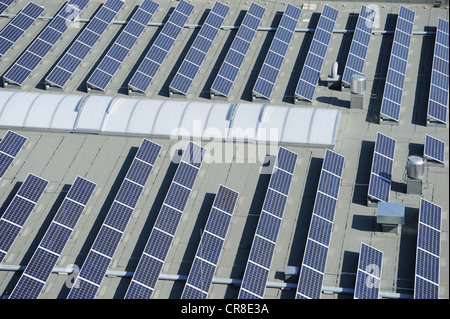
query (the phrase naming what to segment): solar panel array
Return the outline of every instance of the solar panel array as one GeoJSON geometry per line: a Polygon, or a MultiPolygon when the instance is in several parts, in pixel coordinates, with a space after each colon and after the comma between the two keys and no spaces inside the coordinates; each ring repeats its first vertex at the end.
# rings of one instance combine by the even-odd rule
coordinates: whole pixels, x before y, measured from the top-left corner
{"type": "Polygon", "coordinates": [[[252,2],[240,26],[228,52],[211,87],[212,94],[228,97],[235,80],[239,72],[245,57],[249,49],[265,11],[265,8],[253,3],[252,2]]]}
{"type": "Polygon", "coordinates": [[[418,228],[416,257],[415,280],[414,299],[439,299],[440,256],[441,222],[442,208],[431,202],[421,198],[420,203],[418,228]]]}
{"type": "Polygon", "coordinates": [[[44,10],[44,8],[31,2],[29,2],[11,21],[0,33],[0,61],[5,54],[17,41],[27,30],[36,20],[44,10]]]}
{"type": "Polygon", "coordinates": [[[424,151],[424,156],[429,160],[438,162],[442,164],[444,164],[445,150],[445,142],[426,134],[425,136],[424,151]]]}
{"type": "Polygon", "coordinates": [[[162,147],[146,139],[144,139],[123,181],[100,230],[92,246],[76,280],[75,284],[68,295],[68,299],[93,299],[99,289],[104,277],[122,237],[149,176],[162,147]]]}
{"type": "Polygon", "coordinates": [[[434,49],[434,53],[432,67],[430,88],[427,111],[428,119],[427,123],[438,123],[446,125],[447,121],[449,86],[449,21],[439,18],[438,19],[436,33],[436,37],[434,49]]]}
{"type": "Polygon", "coordinates": [[[33,43],[26,50],[6,73],[3,77],[4,86],[13,85],[21,87],[24,82],[30,75],[37,66],[44,58],[49,51],[54,47],[56,43],[70,26],[89,2],[88,0],[69,0],[59,12],[44,29],[33,43]]]}
{"type": "Polygon", "coordinates": [[[0,14],[1,14],[7,10],[8,8],[15,0],[0,0],[0,14]]]}
{"type": "Polygon", "coordinates": [[[203,160],[205,152],[204,148],[190,141],[181,159],[181,160],[157,218],[132,279],[132,280],[125,297],[127,299],[150,299],[154,290],[172,242],[177,228],[179,224],[185,207],[189,198],[203,160]]]}
{"type": "Polygon", "coordinates": [[[46,87],[57,87],[62,89],[85,58],[88,55],[92,48],[108,27],[120,9],[121,9],[125,1],[119,0],[108,0],[100,9],[75,41],[46,78],[46,87]]]}
{"type": "Polygon", "coordinates": [[[219,2],[215,2],[215,3],[202,26],[180,67],[169,86],[169,90],[174,93],[179,94],[186,95],[194,80],[213,42],[216,37],[225,18],[229,11],[229,7],[219,2]]]}
{"type": "Polygon", "coordinates": [[[178,4],[151,47],[128,84],[128,90],[130,93],[134,92],[145,93],[167,55],[177,39],[195,6],[183,0],[181,0],[178,4]]]}
{"type": "Polygon", "coordinates": [[[320,299],[328,252],[338,197],[345,159],[342,155],[327,149],[321,171],[318,188],[316,196],[304,254],[297,286],[296,299],[320,299]]]}
{"type": "Polygon", "coordinates": [[[235,208],[239,194],[231,189],[224,186],[220,185],[209,215],[201,240],[184,288],[181,299],[206,299],[214,276],[231,220],[233,212],[235,208]]]}
{"type": "Polygon", "coordinates": [[[394,37],[387,74],[380,113],[380,121],[388,121],[399,122],[400,110],[402,99],[407,66],[414,21],[415,17],[415,12],[401,5],[400,7],[394,34],[394,37]]]}
{"type": "Polygon", "coordinates": [[[295,92],[295,97],[300,100],[312,101],[315,93],[315,90],[319,80],[320,74],[325,58],[339,12],[338,10],[324,4],[324,6],[320,17],[303,67],[295,92]]]}
{"type": "Polygon", "coordinates": [[[87,86],[88,90],[97,90],[104,91],[111,80],[123,62],[153,16],[159,5],[155,2],[151,0],[144,0],[127,24],[107,53],[90,77],[87,82],[87,86]]]}
{"type": "Polygon", "coordinates": [[[238,298],[241,299],[263,299],[265,291],[278,235],[281,225],[287,199],[298,155],[284,148],[280,147],[270,180],[268,189],[265,198],[250,253],[241,285],[238,298]]]}
{"type": "Polygon", "coordinates": [[[372,33],[373,26],[375,21],[376,11],[368,6],[362,5],[353,35],[353,37],[342,78],[342,82],[349,86],[351,83],[351,79],[354,74],[362,74],[372,33]]]}
{"type": "Polygon", "coordinates": [[[354,299],[379,299],[379,293],[381,278],[383,252],[372,247],[362,242],[361,244],[356,281],[354,299]]]}
{"type": "Polygon", "coordinates": [[[8,299],[37,299],[45,285],[53,269],[61,255],[79,219],[95,189],[96,184],[89,181],[81,177],[77,177],[68,192],[53,220],[19,280],[8,299]]]}
{"type": "Polygon", "coordinates": [[[27,138],[16,133],[12,131],[7,131],[7,132],[0,142],[0,179],[3,177],[7,170],[9,168],[20,151],[24,146],[27,140],[27,138]]]}
{"type": "Polygon", "coordinates": [[[396,141],[393,139],[385,135],[378,132],[376,140],[372,163],[369,183],[368,196],[368,201],[379,201],[388,202],[390,193],[394,158],[396,141]]]}
{"type": "Polygon", "coordinates": [[[28,174],[28,175],[9,205],[0,220],[0,263],[2,262],[13,243],[18,236],[25,223],[32,212],[48,184],[49,182],[33,174],[28,174]]]}
{"type": "Polygon", "coordinates": [[[259,97],[270,100],[277,79],[288,49],[294,34],[295,29],[301,14],[301,9],[295,6],[288,4],[282,17],[263,64],[257,79],[253,88],[253,96],[259,97]]]}

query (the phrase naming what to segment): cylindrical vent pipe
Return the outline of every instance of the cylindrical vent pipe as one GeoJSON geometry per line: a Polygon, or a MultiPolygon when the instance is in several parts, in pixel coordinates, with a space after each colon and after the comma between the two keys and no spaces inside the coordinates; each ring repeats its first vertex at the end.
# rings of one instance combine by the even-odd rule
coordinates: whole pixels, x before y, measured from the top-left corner
{"type": "Polygon", "coordinates": [[[412,155],[408,157],[407,162],[406,168],[407,170],[407,174],[408,178],[415,179],[423,179],[424,174],[425,160],[421,157],[416,155],[412,155]]]}
{"type": "Polygon", "coordinates": [[[367,79],[366,76],[358,74],[354,74],[351,79],[351,92],[357,94],[364,94],[366,90],[366,83],[367,79]]]}

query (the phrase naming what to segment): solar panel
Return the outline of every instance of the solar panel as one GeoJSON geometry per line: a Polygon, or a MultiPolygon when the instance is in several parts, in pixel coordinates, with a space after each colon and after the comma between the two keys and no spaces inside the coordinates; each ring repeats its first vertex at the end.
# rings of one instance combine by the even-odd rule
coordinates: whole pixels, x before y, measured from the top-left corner
{"type": "Polygon", "coordinates": [[[325,4],[320,17],[307,55],[295,92],[296,101],[303,100],[312,101],[313,99],[316,87],[319,80],[320,74],[325,58],[339,11],[325,4]]]}
{"type": "Polygon", "coordinates": [[[144,139],[119,189],[100,230],[92,246],[76,280],[75,284],[72,288],[67,298],[70,299],[93,299],[98,291],[115,252],[119,244],[128,223],[133,213],[138,200],[143,191],[146,182],[154,166],[157,157],[161,149],[160,146],[148,140],[144,139]],[[149,161],[145,160],[146,157],[149,161]]]}
{"type": "Polygon", "coordinates": [[[242,64],[252,42],[265,11],[266,9],[252,2],[240,26],[228,52],[211,87],[211,95],[214,96],[228,97],[235,80],[240,70],[242,64]]]}
{"type": "Polygon", "coordinates": [[[206,299],[208,295],[209,289],[216,270],[220,255],[237,201],[239,194],[236,192],[222,185],[220,185],[212,207],[201,239],[190,271],[186,282],[181,299],[206,299]]]}
{"type": "Polygon", "coordinates": [[[145,94],[151,82],[155,76],[165,58],[177,39],[195,6],[183,0],[181,0],[178,4],[149,50],[128,84],[128,92],[145,94]]]}
{"type": "Polygon", "coordinates": [[[223,22],[229,10],[229,7],[219,2],[216,2],[208,15],[197,36],[169,86],[170,94],[179,94],[186,95],[195,78],[213,42],[216,37],[223,22]]]}
{"type": "Polygon", "coordinates": [[[433,124],[446,125],[447,121],[449,86],[449,21],[439,18],[438,19],[437,25],[431,76],[430,89],[428,101],[427,116],[427,124],[433,124]]]}
{"type": "Polygon", "coordinates": [[[0,0],[0,14],[1,14],[8,9],[8,7],[16,0],[0,0]]]}
{"type": "Polygon", "coordinates": [[[182,214],[191,193],[193,184],[197,176],[205,154],[205,149],[199,145],[189,142],[167,193],[160,211],[156,220],[130,284],[125,297],[127,299],[150,299],[154,290],[169,250],[174,238],[176,230],[180,222],[182,214]]]}
{"type": "Polygon", "coordinates": [[[302,11],[298,7],[288,4],[282,17],[263,64],[257,79],[253,88],[253,99],[257,99],[260,98],[270,100],[277,79],[283,62],[292,39],[294,32],[302,11]]]}
{"type": "Polygon", "coordinates": [[[123,5],[125,1],[117,0],[108,0],[98,11],[75,41],[46,78],[46,88],[50,88],[54,87],[63,89],[70,78],[91,50],[93,46],[98,40],[111,23],[114,18],[123,5]]]}
{"type": "Polygon", "coordinates": [[[380,122],[399,123],[400,109],[402,101],[403,91],[406,74],[406,68],[408,60],[410,45],[412,34],[415,12],[401,5],[400,8],[395,29],[393,42],[387,74],[380,113],[380,122]]]}
{"type": "Polygon", "coordinates": [[[356,280],[354,299],[378,299],[379,297],[380,282],[381,278],[382,262],[383,252],[372,247],[364,243],[361,243],[356,280]]]}
{"type": "Polygon", "coordinates": [[[379,201],[388,202],[390,193],[394,155],[396,141],[393,139],[385,135],[378,132],[373,156],[368,193],[368,205],[375,203],[379,201]]]}
{"type": "Polygon", "coordinates": [[[3,82],[5,87],[9,85],[21,87],[24,82],[52,48],[74,21],[89,2],[88,0],[69,0],[59,12],[44,29],[33,43],[26,50],[6,73],[3,77],[3,82]]]}
{"type": "Polygon", "coordinates": [[[428,159],[430,161],[437,162],[443,164],[444,164],[445,150],[445,142],[442,141],[431,136],[427,134],[425,135],[424,152],[424,157],[428,159]]]}
{"type": "Polygon", "coordinates": [[[281,224],[286,202],[293,176],[293,172],[297,159],[297,154],[280,147],[272,173],[263,206],[258,223],[246,268],[242,282],[238,298],[241,299],[263,299],[277,239],[281,224]],[[293,164],[292,170],[288,171],[284,169],[287,162],[293,164]]]}
{"type": "Polygon", "coordinates": [[[31,2],[29,2],[11,21],[0,33],[0,61],[7,52],[26,31],[36,20],[44,10],[44,8],[31,2]]]}
{"type": "Polygon", "coordinates": [[[12,131],[7,131],[7,132],[0,142],[0,179],[2,178],[7,170],[11,165],[15,158],[19,152],[24,146],[27,140],[27,138],[16,133],[12,131]]]}
{"type": "Polygon", "coordinates": [[[362,4],[356,25],[352,41],[343,74],[342,79],[343,84],[350,86],[352,76],[355,74],[362,74],[369,45],[372,33],[373,26],[376,14],[376,10],[362,4]]]}
{"type": "Polygon", "coordinates": [[[319,180],[319,186],[317,191],[305,250],[299,278],[297,286],[296,299],[320,299],[329,246],[337,203],[340,183],[345,162],[345,158],[339,154],[327,149],[323,163],[319,180]],[[329,176],[334,176],[336,180],[331,181],[329,176]],[[333,187],[324,187],[320,185],[333,185],[333,187]]]}
{"type": "Polygon", "coordinates": [[[0,220],[0,263],[1,263],[15,240],[18,236],[25,223],[37,204],[48,183],[49,182],[33,174],[28,174],[28,175],[9,205],[0,220]]]}
{"type": "Polygon", "coordinates": [[[442,211],[441,207],[431,202],[421,198],[420,203],[418,228],[416,256],[415,281],[414,299],[439,299],[440,255],[441,220],[442,211]]]}
{"type": "Polygon", "coordinates": [[[87,81],[87,85],[88,91],[93,90],[98,90],[104,92],[107,86],[123,62],[153,16],[159,6],[159,4],[151,0],[144,0],[125,27],[100,63],[87,81]]]}
{"type": "Polygon", "coordinates": [[[81,177],[77,177],[62,203],[39,245],[28,264],[24,272],[9,297],[9,299],[37,299],[39,296],[71,235],[95,188],[96,184],[89,181],[81,177]]]}

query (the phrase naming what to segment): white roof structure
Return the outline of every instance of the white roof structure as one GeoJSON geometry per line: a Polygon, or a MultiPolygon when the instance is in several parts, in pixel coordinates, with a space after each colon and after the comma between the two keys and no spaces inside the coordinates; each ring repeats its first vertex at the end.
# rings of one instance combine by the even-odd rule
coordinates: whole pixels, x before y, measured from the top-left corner
{"type": "Polygon", "coordinates": [[[234,104],[187,101],[160,100],[92,95],[76,95],[6,91],[0,91],[0,126],[10,128],[36,129],[61,131],[150,136],[170,138],[199,138],[206,140],[257,142],[270,142],[327,147],[334,146],[341,110],[293,106],[279,106],[243,103],[234,104]]]}

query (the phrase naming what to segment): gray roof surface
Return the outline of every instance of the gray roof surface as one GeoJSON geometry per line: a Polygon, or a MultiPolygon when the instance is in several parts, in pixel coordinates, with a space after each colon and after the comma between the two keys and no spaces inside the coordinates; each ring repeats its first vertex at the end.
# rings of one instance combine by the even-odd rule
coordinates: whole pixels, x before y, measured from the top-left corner
{"type": "MultiPolygon", "coordinates": [[[[448,127],[426,127],[426,111],[434,35],[415,34],[412,39],[399,125],[379,125],[378,117],[393,35],[375,33],[372,37],[365,66],[367,81],[364,110],[349,109],[350,93],[318,85],[312,107],[337,108],[342,111],[334,150],[346,158],[323,286],[354,289],[360,243],[364,242],[382,251],[384,255],[380,291],[413,295],[419,195],[406,194],[405,168],[407,156],[421,153],[426,133],[445,141],[445,166],[426,166],[422,197],[443,207],[440,268],[440,298],[449,298],[449,217],[449,198],[448,127]],[[397,140],[390,201],[406,204],[405,223],[398,233],[382,232],[376,221],[376,207],[367,207],[366,202],[373,147],[377,132],[381,132],[397,140]]],[[[0,182],[0,216],[29,172],[51,182],[1,266],[26,266],[61,203],[67,189],[78,175],[95,182],[97,188],[56,266],[71,269],[75,265],[81,266],[90,248],[139,145],[143,137],[65,133],[14,129],[28,138],[28,142],[0,182]]],[[[202,141],[209,153],[216,152],[216,157],[202,166],[161,274],[187,276],[218,186],[222,184],[241,193],[214,278],[242,280],[243,275],[270,176],[270,167],[264,164],[265,158],[276,155],[278,147],[259,147],[260,156],[252,150],[253,144],[202,141]]],[[[300,267],[305,244],[325,148],[285,146],[299,155],[269,277],[270,283],[284,283],[284,270],[287,265],[300,267]]],[[[188,141],[151,138],[163,148],[114,257],[110,270],[133,272],[149,235],[177,166],[172,160],[188,141]]],[[[295,88],[313,33],[300,31],[295,33],[275,88],[271,105],[292,105],[295,88]]],[[[274,33],[270,31],[258,31],[229,99],[231,103],[251,103],[251,91],[274,33]]],[[[235,30],[221,30],[187,96],[188,100],[209,101],[209,89],[235,34],[235,30]]],[[[145,98],[154,99],[168,99],[168,86],[199,29],[193,27],[184,29],[158,73],[145,98]]],[[[126,96],[126,83],[161,28],[148,26],[104,94],[126,96]]],[[[123,25],[112,24],[70,81],[63,93],[84,94],[86,80],[123,25]]],[[[72,27],[26,81],[22,91],[42,92],[45,76],[81,30],[72,27]]],[[[326,77],[334,61],[338,61],[341,75],[351,41],[351,33],[334,32],[322,71],[326,77]]],[[[432,31],[439,17],[449,19],[448,7],[434,8],[428,4],[406,4],[417,13],[413,31],[432,31]]],[[[0,62],[0,75],[4,74],[48,22],[44,19],[37,21],[0,62]]],[[[335,30],[353,29],[362,3],[355,2],[325,2],[340,10],[335,30]]],[[[106,276],[96,298],[123,298],[130,281],[130,276],[106,276]]],[[[51,274],[40,298],[65,298],[69,290],[64,283],[72,277],[62,273],[51,274]]],[[[153,299],[180,298],[185,280],[158,280],[153,299]]],[[[254,1],[267,9],[260,27],[276,27],[284,9],[284,2],[268,1],[254,1]]],[[[400,4],[377,4],[379,9],[379,26],[374,30],[393,30],[400,4]]],[[[231,9],[223,25],[239,25],[251,1],[225,1],[231,9]]],[[[238,297],[239,285],[213,283],[208,297],[220,299],[238,297]]],[[[4,296],[11,292],[21,275],[20,271],[1,270],[0,275],[0,295],[4,296]]],[[[312,11],[304,8],[297,29],[314,28],[324,2],[308,2],[317,5],[312,11]]],[[[187,24],[200,25],[214,2],[192,0],[195,9],[187,24]]],[[[164,22],[177,1],[159,1],[160,7],[152,19],[154,23],[164,22]]],[[[294,298],[296,290],[267,287],[265,298],[294,298]]],[[[46,8],[44,16],[53,16],[62,5],[62,1],[35,0],[46,8]]],[[[127,1],[115,20],[127,20],[139,1],[127,1]]],[[[89,19],[96,10],[100,1],[92,1],[80,17],[89,19]]],[[[7,13],[17,13],[28,1],[15,1],[7,13]]],[[[322,299],[352,298],[352,294],[322,294],[322,299]]],[[[9,22],[8,18],[0,17],[0,30],[9,22]]],[[[0,136],[4,135],[8,128],[0,128],[0,136]]],[[[290,1],[300,7],[304,2],[290,1]]]]}

